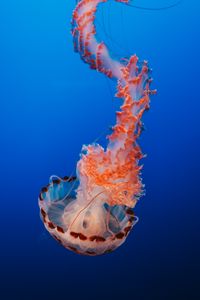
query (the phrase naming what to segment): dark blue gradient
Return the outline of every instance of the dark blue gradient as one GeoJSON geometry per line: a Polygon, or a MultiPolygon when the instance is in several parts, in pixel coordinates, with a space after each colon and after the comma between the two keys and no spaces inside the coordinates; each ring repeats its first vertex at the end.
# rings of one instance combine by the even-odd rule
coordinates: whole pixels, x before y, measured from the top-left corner
{"type": "MultiPolygon", "coordinates": [[[[115,83],[106,79],[103,75],[89,69],[73,51],[72,38],[70,32],[70,19],[76,0],[29,0],[1,0],[0,5],[0,121],[1,134],[0,141],[1,228],[0,257],[0,300],[98,299],[163,300],[193,300],[200,299],[199,289],[200,283],[200,201],[199,177],[200,163],[199,131],[200,125],[199,72],[200,66],[200,1],[186,1],[171,9],[158,12],[139,10],[111,1],[101,6],[97,15],[98,37],[106,42],[113,53],[120,57],[136,53],[142,59],[147,59],[153,68],[154,81],[152,87],[158,89],[158,94],[152,97],[150,110],[144,118],[146,128],[140,140],[143,151],[149,155],[144,159],[143,180],[146,186],[146,196],[142,197],[135,210],[140,219],[124,245],[111,254],[98,257],[87,257],[79,256],[62,248],[46,232],[40,219],[37,199],[41,187],[47,184],[51,174],[62,176],[73,174],[82,144],[92,142],[115,122],[115,111],[120,105],[119,100],[113,99],[115,83]]],[[[144,1],[134,0],[134,5],[159,7],[173,4],[173,1],[144,1]]],[[[105,140],[101,137],[99,141],[105,145],[105,140]]]]}

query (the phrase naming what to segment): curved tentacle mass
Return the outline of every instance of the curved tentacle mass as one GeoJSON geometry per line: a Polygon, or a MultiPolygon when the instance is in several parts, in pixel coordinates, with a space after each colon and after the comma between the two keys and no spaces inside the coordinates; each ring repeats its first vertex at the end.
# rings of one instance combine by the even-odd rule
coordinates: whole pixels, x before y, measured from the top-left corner
{"type": "MultiPolygon", "coordinates": [[[[78,164],[78,173],[80,177],[80,183],[82,186],[82,191],[86,189],[86,193],[95,191],[101,187],[105,190],[105,197],[107,202],[112,205],[119,204],[124,204],[133,207],[142,191],[142,186],[139,174],[141,167],[138,166],[139,159],[143,157],[140,148],[137,143],[137,139],[141,131],[141,119],[143,114],[149,107],[150,82],[149,73],[147,62],[140,66],[138,64],[138,59],[136,55],[132,56],[128,61],[119,62],[111,57],[107,48],[104,42],[98,42],[95,36],[96,31],[94,23],[97,6],[106,0],[85,0],[79,2],[73,13],[72,32],[74,39],[74,48],[80,55],[83,61],[89,64],[92,69],[95,69],[109,77],[117,79],[117,90],[116,97],[121,98],[123,102],[120,111],[116,113],[117,122],[113,128],[113,132],[108,138],[109,142],[106,150],[98,145],[94,145],[84,146],[82,157],[78,164]]],[[[128,0],[118,0],[118,2],[128,3],[128,0]]]]}
{"type": "MultiPolygon", "coordinates": [[[[116,81],[116,96],[122,100],[121,110],[116,112],[116,121],[111,134],[107,137],[108,141],[106,150],[98,144],[84,145],[82,150],[81,157],[77,164],[77,180],[69,178],[54,180],[41,192],[39,199],[42,218],[47,229],[63,246],[78,253],[89,255],[97,255],[112,251],[124,242],[129,232],[137,220],[132,210],[143,192],[143,186],[140,175],[141,168],[139,162],[143,155],[137,141],[142,129],[141,119],[145,111],[149,109],[150,95],[155,92],[150,90],[150,72],[147,62],[138,63],[138,58],[135,54],[129,58],[118,61],[111,56],[105,43],[96,39],[95,16],[99,4],[106,2],[108,0],[79,0],[73,13],[72,24],[72,32],[75,51],[79,53],[82,60],[95,70],[116,81]]],[[[114,0],[128,5],[130,0],[114,0]]]]}

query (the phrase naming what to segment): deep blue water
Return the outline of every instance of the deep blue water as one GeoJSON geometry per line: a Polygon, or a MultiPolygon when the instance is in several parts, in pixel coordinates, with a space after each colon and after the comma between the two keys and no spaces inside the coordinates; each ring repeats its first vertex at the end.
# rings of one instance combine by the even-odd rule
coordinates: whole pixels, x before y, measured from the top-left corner
{"type": "MultiPolygon", "coordinates": [[[[184,299],[193,300],[200,299],[199,291],[200,279],[199,271],[200,263],[200,230],[199,173],[200,165],[199,150],[200,104],[199,93],[200,45],[199,41],[200,27],[200,1],[185,1],[175,8],[158,12],[139,10],[111,1],[101,6],[97,15],[98,38],[105,40],[114,55],[125,56],[135,53],[142,59],[147,59],[152,67],[154,80],[152,87],[158,89],[158,94],[152,97],[151,108],[144,118],[146,128],[140,140],[143,151],[149,155],[144,159],[143,180],[146,186],[146,196],[141,199],[135,210],[140,220],[123,245],[112,254],[98,257],[87,257],[79,256],[60,247],[46,232],[40,219],[37,198],[41,187],[47,184],[50,175],[55,174],[62,176],[72,174],[79,156],[82,144],[92,142],[115,122],[115,110],[120,106],[119,100],[113,99],[115,83],[106,79],[103,75],[89,69],[73,51],[72,38],[70,32],[70,19],[76,0],[45,1],[1,0],[0,5],[0,121],[1,135],[0,139],[1,227],[0,258],[0,300],[59,299],[122,299],[145,300],[184,299]]],[[[136,5],[158,7],[173,3],[173,1],[144,1],[134,0],[136,5]]],[[[105,143],[104,139],[100,138],[99,142],[105,143]]]]}

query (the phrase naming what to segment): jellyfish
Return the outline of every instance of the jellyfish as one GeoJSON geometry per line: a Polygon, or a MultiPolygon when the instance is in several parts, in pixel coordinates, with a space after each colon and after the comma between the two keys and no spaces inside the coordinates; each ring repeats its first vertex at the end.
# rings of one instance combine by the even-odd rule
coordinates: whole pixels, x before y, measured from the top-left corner
{"type": "MultiPolygon", "coordinates": [[[[108,0],[79,0],[73,12],[72,23],[72,33],[75,52],[79,53],[81,59],[93,69],[116,81],[116,97],[122,100],[120,110],[116,112],[116,123],[112,128],[112,132],[107,138],[108,142],[105,149],[98,143],[83,146],[76,170],[76,177],[62,177],[52,176],[48,185],[42,189],[39,198],[39,204],[41,217],[48,232],[62,245],[66,248],[80,254],[94,256],[112,252],[123,243],[138,220],[133,209],[144,192],[144,186],[142,182],[140,161],[144,156],[138,143],[138,139],[142,130],[142,117],[144,113],[150,106],[150,95],[156,93],[150,89],[151,79],[149,66],[146,60],[140,64],[137,56],[133,55],[128,59],[117,60],[111,56],[105,43],[96,39],[95,17],[98,6],[108,0]]],[[[129,0],[114,0],[128,5],[129,0]]]]}

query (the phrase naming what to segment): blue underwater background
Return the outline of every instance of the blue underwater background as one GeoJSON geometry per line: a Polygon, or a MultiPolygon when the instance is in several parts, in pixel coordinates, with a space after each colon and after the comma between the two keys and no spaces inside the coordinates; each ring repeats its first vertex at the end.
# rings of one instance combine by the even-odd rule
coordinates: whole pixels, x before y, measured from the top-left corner
{"type": "MultiPolygon", "coordinates": [[[[78,54],[74,53],[70,27],[71,16],[76,0],[37,0],[33,1],[17,0],[1,0],[0,5],[0,86],[0,183],[1,187],[0,250],[0,300],[59,299],[122,299],[145,300],[184,299],[193,300],[200,299],[199,287],[200,283],[200,195],[199,172],[200,168],[199,145],[200,105],[199,96],[200,42],[200,1],[185,1],[170,10],[151,11],[133,8],[113,1],[101,5],[97,14],[97,34],[100,40],[104,40],[113,55],[120,58],[136,53],[141,60],[147,59],[153,69],[154,81],[151,88],[158,88],[158,94],[151,97],[151,110],[145,114],[144,121],[146,129],[143,133],[139,142],[147,156],[142,162],[144,166],[142,175],[146,188],[146,194],[136,206],[135,211],[140,220],[122,246],[113,253],[97,257],[83,257],[66,250],[50,237],[39,217],[38,195],[42,186],[46,185],[51,175],[65,176],[74,172],[82,145],[98,140],[101,144],[106,145],[105,136],[115,121],[115,111],[120,105],[119,100],[114,99],[115,83],[101,74],[91,70],[81,60],[78,54]]],[[[136,0],[131,3],[143,7],[159,8],[175,2],[168,0],[136,0]]]]}

